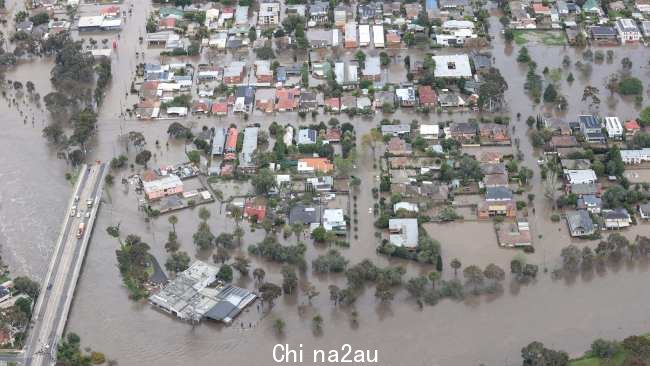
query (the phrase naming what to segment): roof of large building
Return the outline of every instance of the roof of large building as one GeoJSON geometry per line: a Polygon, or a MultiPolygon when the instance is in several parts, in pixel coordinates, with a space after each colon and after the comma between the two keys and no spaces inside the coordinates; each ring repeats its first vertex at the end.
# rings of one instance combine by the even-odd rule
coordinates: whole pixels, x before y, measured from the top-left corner
{"type": "Polygon", "coordinates": [[[435,62],[434,76],[445,78],[468,78],[472,76],[471,68],[469,58],[466,54],[460,54],[458,55],[440,55],[432,57],[435,62]]]}
{"type": "Polygon", "coordinates": [[[389,219],[389,230],[391,233],[389,236],[389,240],[392,244],[409,248],[414,248],[418,245],[419,231],[417,219],[408,218],[410,219],[389,219]]]}
{"type": "Polygon", "coordinates": [[[316,223],[320,223],[321,217],[321,210],[320,206],[307,206],[303,204],[297,204],[290,208],[289,217],[289,221],[291,224],[298,223],[307,224],[316,223]]]}
{"type": "Polygon", "coordinates": [[[197,260],[187,269],[179,274],[156,294],[150,296],[149,302],[157,306],[175,314],[181,319],[198,321],[204,317],[208,317],[229,323],[247,305],[256,299],[256,295],[246,290],[229,285],[213,288],[207,287],[215,282],[219,268],[197,260]]]}
{"type": "Polygon", "coordinates": [[[616,21],[616,24],[619,29],[625,32],[638,32],[639,30],[634,20],[627,18],[623,18],[625,19],[620,19],[616,21]]]}
{"type": "Polygon", "coordinates": [[[596,118],[592,115],[580,115],[578,118],[580,125],[590,129],[600,129],[601,125],[597,118],[596,118]]]}
{"type": "Polygon", "coordinates": [[[182,186],[183,184],[179,177],[173,174],[170,174],[157,180],[149,181],[143,181],[143,188],[145,192],[150,192],[162,190],[178,186],[182,186]]]}
{"type": "Polygon", "coordinates": [[[578,170],[566,169],[564,171],[565,176],[570,183],[591,183],[597,181],[597,177],[595,173],[592,169],[582,169],[578,170]]]}

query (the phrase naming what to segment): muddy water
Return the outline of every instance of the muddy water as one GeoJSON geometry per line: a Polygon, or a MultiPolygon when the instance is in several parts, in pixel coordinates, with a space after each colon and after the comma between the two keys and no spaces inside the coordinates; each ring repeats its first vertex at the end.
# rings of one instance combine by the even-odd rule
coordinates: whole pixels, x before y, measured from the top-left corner
{"type": "MultiPolygon", "coordinates": [[[[403,364],[405,356],[414,365],[488,365],[519,364],[519,349],[534,338],[577,354],[595,337],[619,337],[648,330],[650,318],[644,304],[650,300],[645,290],[648,276],[646,267],[625,268],[595,279],[568,284],[553,280],[543,273],[536,283],[520,288],[508,288],[496,299],[475,299],[462,303],[446,301],[422,311],[401,291],[390,306],[379,305],[370,288],[357,302],[361,326],[350,328],[348,312],[334,309],[328,301],[327,287],[331,282],[344,287],[344,279],[339,276],[314,277],[309,273],[301,275],[301,282],[312,281],[321,293],[301,315],[297,309],[308,300],[301,297],[281,297],[269,315],[264,316],[253,306],[241,319],[247,329],[205,323],[195,327],[175,320],[142,304],[131,303],[122,287],[114,255],[117,244],[103,229],[120,222],[122,233],[136,233],[151,245],[153,254],[163,263],[165,259],[164,243],[170,227],[165,216],[146,224],[137,207],[137,197],[132,188],[118,183],[106,193],[67,328],[80,334],[85,344],[101,350],[124,365],[156,365],[271,364],[271,348],[276,342],[303,343],[307,354],[313,348],[335,348],[346,342],[360,348],[379,349],[381,365],[403,364]],[[281,316],[287,323],[286,338],[276,339],[271,328],[271,320],[281,316]],[[316,312],[324,316],[324,335],[313,336],[309,322],[316,312]]],[[[0,176],[5,188],[0,193],[0,242],[3,256],[17,272],[42,276],[71,187],[64,179],[65,163],[53,157],[53,152],[39,136],[45,115],[24,105],[20,110],[0,98],[0,108],[5,117],[0,135],[0,176]]],[[[128,150],[118,135],[134,130],[143,132],[155,156],[149,165],[174,163],[183,158],[184,145],[170,140],[168,148],[165,131],[169,121],[143,122],[122,119],[119,114],[135,102],[135,97],[126,95],[136,63],[135,51],[143,52],[135,34],[144,34],[144,21],[149,7],[137,1],[133,17],[128,19],[113,60],[114,78],[100,116],[99,131],[92,158],[106,160],[122,152],[134,157],[134,148],[128,150]]],[[[526,70],[513,61],[519,46],[506,46],[498,34],[500,26],[494,18],[491,31],[495,36],[491,51],[510,86],[507,95],[513,121],[517,111],[524,116],[516,129],[527,165],[535,171],[533,186],[537,215],[530,217],[538,251],[527,259],[550,269],[556,264],[560,248],[569,242],[564,225],[550,223],[548,202],[544,201],[535,157],[525,134],[525,116],[546,112],[521,93],[526,70]]],[[[466,265],[496,263],[506,267],[515,252],[496,248],[490,224],[465,223],[456,225],[429,225],[430,234],[443,243],[445,262],[456,256],[466,265]]],[[[377,185],[369,151],[360,153],[359,173],[364,187],[358,194],[358,237],[344,253],[353,263],[367,257],[380,264],[398,264],[407,266],[411,276],[431,269],[375,255],[374,216],[367,211],[373,205],[370,188],[377,185]]],[[[633,103],[620,101],[614,106],[606,105],[604,82],[607,75],[618,70],[624,53],[634,60],[645,60],[644,48],[617,48],[613,64],[594,65],[591,81],[582,80],[574,69],[576,80],[571,87],[562,81],[561,91],[570,101],[569,117],[586,110],[579,101],[585,84],[600,85],[603,102],[599,113],[606,114],[610,108],[622,119],[637,115],[633,103]]],[[[8,73],[6,79],[34,82],[42,96],[48,92],[50,62],[36,59],[8,73]]],[[[178,235],[184,249],[199,259],[209,260],[209,253],[196,253],[191,237],[198,223],[196,211],[186,210],[179,213],[178,235]]],[[[528,48],[540,67],[559,67],[565,52],[575,61],[580,57],[574,50],[530,44],[528,48]]],[[[213,212],[210,224],[214,234],[233,231],[234,222],[220,213],[218,202],[207,207],[213,212]]],[[[312,123],[293,114],[264,116],[256,114],[250,122],[312,123]]],[[[245,121],[230,117],[226,119],[184,119],[196,125],[224,126],[245,121]]],[[[280,282],[279,267],[253,258],[252,267],[265,267],[268,281],[280,282]]],[[[384,116],[378,115],[375,120],[356,118],[352,120],[360,136],[384,116]]],[[[247,225],[242,252],[248,244],[258,242],[265,235],[262,229],[251,232],[247,225]]],[[[464,120],[472,115],[467,113],[451,115],[429,115],[431,121],[464,120]]],[[[649,75],[644,61],[635,61],[632,73],[646,81],[649,75]]],[[[405,121],[426,119],[406,110],[389,117],[405,121]]],[[[646,225],[624,232],[629,237],[650,232],[646,225]]],[[[327,249],[308,245],[308,261],[327,249]]],[[[146,51],[145,60],[157,61],[156,52],[146,51]]],[[[239,190],[229,186],[222,189],[227,197],[239,190]]],[[[86,35],[98,39],[114,39],[116,35],[86,35]]],[[[218,57],[218,63],[228,63],[234,56],[218,57]]],[[[131,170],[116,173],[116,183],[131,170]]],[[[96,7],[83,7],[82,12],[96,12],[96,7]]],[[[252,283],[240,280],[239,285],[253,287],[252,283]]],[[[446,270],[445,277],[452,278],[454,272],[446,270]]],[[[316,122],[330,117],[319,115],[316,122]]],[[[337,117],[344,123],[348,116],[337,117]]]]}

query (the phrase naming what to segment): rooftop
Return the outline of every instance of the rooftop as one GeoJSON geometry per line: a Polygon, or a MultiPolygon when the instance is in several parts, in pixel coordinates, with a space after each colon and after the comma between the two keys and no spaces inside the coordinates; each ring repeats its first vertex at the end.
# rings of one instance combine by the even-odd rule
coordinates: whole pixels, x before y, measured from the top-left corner
{"type": "Polygon", "coordinates": [[[417,247],[419,234],[419,231],[417,219],[410,218],[408,219],[389,219],[389,232],[390,230],[389,241],[393,244],[402,247],[413,248],[417,247]]]}
{"type": "Polygon", "coordinates": [[[449,78],[470,78],[472,75],[469,58],[466,54],[462,54],[458,55],[441,55],[432,57],[435,62],[435,67],[434,74],[436,77],[449,78]]]}

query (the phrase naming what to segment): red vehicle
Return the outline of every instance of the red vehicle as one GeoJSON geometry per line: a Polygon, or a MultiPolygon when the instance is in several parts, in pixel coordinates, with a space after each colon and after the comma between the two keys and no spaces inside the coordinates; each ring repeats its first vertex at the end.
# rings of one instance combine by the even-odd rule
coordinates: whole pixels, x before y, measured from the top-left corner
{"type": "Polygon", "coordinates": [[[85,226],[85,224],[80,222],[77,234],[77,238],[81,238],[84,232],[85,226]]]}

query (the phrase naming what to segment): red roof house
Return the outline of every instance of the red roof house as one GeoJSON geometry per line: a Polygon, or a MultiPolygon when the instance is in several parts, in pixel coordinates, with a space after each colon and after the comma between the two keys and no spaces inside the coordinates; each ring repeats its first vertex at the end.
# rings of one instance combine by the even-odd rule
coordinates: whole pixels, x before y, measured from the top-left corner
{"type": "Polygon", "coordinates": [[[300,89],[296,88],[290,89],[281,88],[276,91],[276,100],[275,109],[280,112],[287,111],[292,111],[298,108],[300,100],[300,89]]]}
{"type": "Polygon", "coordinates": [[[114,6],[109,6],[105,7],[100,10],[100,15],[110,17],[115,17],[119,16],[120,12],[120,7],[113,5],[114,6]]]}
{"type": "Polygon", "coordinates": [[[627,136],[633,136],[638,132],[639,132],[641,128],[639,124],[636,120],[630,120],[626,122],[625,121],[624,126],[626,133],[627,136]]]}
{"type": "Polygon", "coordinates": [[[551,14],[551,10],[550,7],[547,6],[542,3],[533,3],[532,6],[534,13],[540,15],[549,15],[551,14]]]}
{"type": "Polygon", "coordinates": [[[159,24],[159,28],[162,30],[173,30],[176,26],[176,19],[172,17],[170,17],[166,18],[160,19],[159,24]]]}
{"type": "Polygon", "coordinates": [[[430,107],[434,107],[437,105],[438,99],[437,93],[428,85],[418,87],[418,93],[421,106],[430,107]]]}
{"type": "Polygon", "coordinates": [[[223,100],[216,102],[212,104],[211,109],[211,113],[214,115],[226,115],[228,111],[228,105],[227,101],[223,100]]]}
{"type": "Polygon", "coordinates": [[[258,222],[264,221],[266,214],[266,205],[259,202],[254,202],[250,200],[245,203],[244,212],[244,216],[250,219],[254,218],[258,222]]]}
{"type": "Polygon", "coordinates": [[[332,112],[338,113],[340,110],[341,105],[340,98],[336,97],[332,97],[334,98],[329,98],[324,101],[325,107],[331,111],[332,112]]]}

